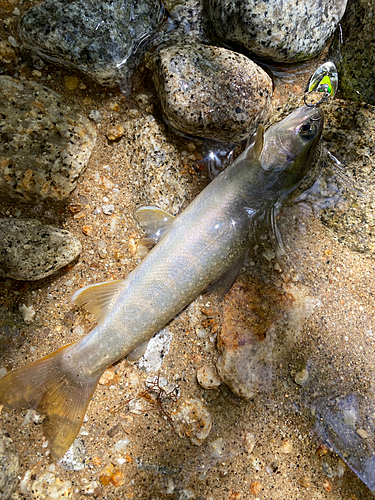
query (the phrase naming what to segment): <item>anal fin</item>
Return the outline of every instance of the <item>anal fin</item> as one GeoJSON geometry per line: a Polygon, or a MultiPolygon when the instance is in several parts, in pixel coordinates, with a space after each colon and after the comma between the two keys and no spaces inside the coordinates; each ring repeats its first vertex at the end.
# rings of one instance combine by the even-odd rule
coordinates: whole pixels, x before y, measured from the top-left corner
{"type": "Polygon", "coordinates": [[[176,218],[165,211],[157,207],[147,206],[142,206],[136,210],[134,214],[142,228],[148,237],[142,239],[140,243],[147,245],[155,245],[171,226],[176,218]]]}
{"type": "Polygon", "coordinates": [[[96,321],[100,322],[110,309],[112,304],[117,296],[125,280],[114,280],[116,281],[105,282],[89,285],[77,291],[72,298],[72,302],[79,307],[83,307],[87,311],[94,315],[96,321]]]}

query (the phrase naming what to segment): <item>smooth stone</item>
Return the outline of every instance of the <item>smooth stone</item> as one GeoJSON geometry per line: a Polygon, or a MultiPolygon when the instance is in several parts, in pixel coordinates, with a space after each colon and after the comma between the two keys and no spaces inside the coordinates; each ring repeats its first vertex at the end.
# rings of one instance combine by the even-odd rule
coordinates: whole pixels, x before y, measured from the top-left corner
{"type": "Polygon", "coordinates": [[[12,440],[6,432],[1,429],[0,432],[0,500],[6,500],[10,499],[18,483],[19,465],[19,460],[18,455],[12,440]]]}
{"type": "Polygon", "coordinates": [[[196,43],[182,43],[163,48],[155,54],[153,61],[153,80],[166,120],[177,130],[192,135],[230,143],[242,142],[262,122],[267,114],[270,98],[272,94],[272,82],[270,77],[257,65],[245,56],[220,47],[208,46],[196,43]]]}
{"type": "Polygon", "coordinates": [[[153,36],[164,18],[164,8],[159,0],[144,0],[137,2],[130,0],[123,0],[88,2],[81,0],[66,1],[62,0],[47,0],[27,11],[21,19],[18,29],[19,36],[26,45],[41,56],[60,64],[77,68],[101,85],[114,86],[131,75],[139,62],[146,39],[153,36]]]}
{"type": "Polygon", "coordinates": [[[43,225],[40,221],[32,219],[6,219],[0,219],[0,276],[20,280],[32,281],[44,278],[52,274],[75,259],[80,253],[82,249],[81,244],[70,232],[48,225],[43,225]]]}
{"type": "Polygon", "coordinates": [[[211,31],[224,43],[240,46],[258,57],[278,62],[294,62],[306,60],[315,56],[320,53],[335,30],[345,11],[347,0],[321,0],[319,5],[307,0],[244,0],[240,2],[232,0],[206,0],[205,15],[211,31]]]}
{"type": "Polygon", "coordinates": [[[221,353],[217,363],[218,372],[223,381],[228,385],[233,392],[242,397],[251,399],[257,394],[271,389],[277,365],[286,357],[301,329],[304,320],[309,317],[318,304],[299,288],[284,290],[264,283],[249,275],[241,278],[233,286],[225,299],[223,310],[222,328],[218,336],[218,348],[221,353]]]}
{"type": "Polygon", "coordinates": [[[19,81],[7,76],[0,76],[0,128],[1,132],[0,151],[0,196],[25,201],[62,200],[68,196],[75,187],[80,175],[85,169],[96,140],[96,130],[94,125],[87,119],[79,115],[62,101],[60,96],[51,90],[37,83],[29,81],[19,81]]]}
{"type": "Polygon", "coordinates": [[[374,9],[375,6],[373,0],[358,0],[349,3],[341,23],[343,42],[341,44],[336,36],[335,44],[335,48],[332,54],[339,71],[339,80],[340,90],[344,98],[359,102],[366,102],[373,105],[375,104],[375,62],[374,39],[375,24],[374,9]]]}

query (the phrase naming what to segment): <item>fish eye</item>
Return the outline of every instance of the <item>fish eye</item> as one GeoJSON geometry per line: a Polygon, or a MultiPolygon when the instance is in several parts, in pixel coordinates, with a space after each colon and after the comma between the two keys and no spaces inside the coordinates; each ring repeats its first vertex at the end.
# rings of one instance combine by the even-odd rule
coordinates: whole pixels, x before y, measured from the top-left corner
{"type": "Polygon", "coordinates": [[[315,124],[310,121],[309,121],[305,123],[300,127],[300,133],[303,137],[308,139],[309,138],[313,137],[315,134],[315,124]]]}

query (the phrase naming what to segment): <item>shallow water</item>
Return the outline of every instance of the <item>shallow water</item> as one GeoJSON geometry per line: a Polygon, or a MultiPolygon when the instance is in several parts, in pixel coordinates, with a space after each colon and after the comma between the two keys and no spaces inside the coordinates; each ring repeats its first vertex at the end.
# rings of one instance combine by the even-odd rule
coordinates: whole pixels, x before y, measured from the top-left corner
{"type": "MultiPolygon", "coordinates": [[[[169,352],[164,354],[161,375],[178,386],[182,401],[195,396],[206,403],[214,425],[205,443],[199,447],[178,436],[161,413],[144,398],[113,416],[111,408],[144,392],[147,374],[143,365],[121,360],[97,389],[90,404],[81,435],[71,457],[57,465],[51,461],[42,436],[40,421],[26,412],[1,411],[2,426],[10,433],[20,457],[19,477],[26,478],[15,498],[47,498],[48,485],[40,486],[40,496],[31,492],[34,483],[48,472],[60,481],[52,480],[55,495],[66,488],[68,498],[121,498],[162,499],[166,498],[247,499],[372,499],[369,489],[345,463],[346,459],[369,486],[374,484],[372,472],[367,469],[366,452],[373,461],[372,448],[366,444],[373,442],[374,326],[375,309],[372,294],[375,283],[373,260],[353,250],[353,246],[321,222],[321,211],[347,200],[345,189],[339,188],[340,178],[328,168],[323,169],[318,185],[330,187],[325,190],[315,187],[297,203],[286,207],[278,221],[287,255],[277,255],[274,238],[266,235],[252,251],[237,284],[246,287],[250,279],[269,287],[271,296],[280,303],[279,333],[275,335],[270,365],[271,381],[266,391],[247,401],[235,396],[226,385],[208,391],[197,384],[196,371],[202,365],[214,366],[219,356],[215,339],[220,328],[223,300],[213,296],[200,297],[167,326],[172,338],[169,352]],[[249,454],[245,438],[247,433],[255,434],[255,447],[249,454]],[[209,444],[222,437],[224,449],[215,454],[209,444]],[[119,469],[111,472],[107,484],[102,471],[111,464],[119,469]],[[302,385],[296,383],[296,375],[306,370],[308,378],[302,385]],[[356,457],[358,442],[364,445],[363,452],[361,463],[356,457]],[[324,440],[335,440],[332,428],[344,438],[327,445],[324,440]],[[290,307],[278,297],[290,296],[290,307]]],[[[223,166],[226,148],[176,135],[162,121],[158,103],[142,71],[133,81],[133,92],[126,96],[118,89],[105,90],[80,74],[48,64],[42,66],[40,79],[86,116],[94,109],[101,113],[96,146],[87,168],[65,205],[43,204],[32,206],[0,202],[1,217],[31,217],[66,228],[80,239],[84,248],[79,259],[54,275],[36,283],[0,279],[1,315],[0,366],[8,369],[36,359],[76,339],[93,327],[90,317],[70,304],[71,295],[82,285],[124,277],[138,262],[137,242],[143,236],[133,217],[134,210],[140,203],[155,204],[174,213],[185,207],[223,166]],[[124,136],[114,143],[104,136],[111,125],[124,124],[124,136]],[[32,306],[36,313],[33,323],[24,323],[19,306],[32,306]],[[82,86],[68,91],[63,77],[76,75],[82,86]],[[114,203],[113,215],[103,213],[103,204],[114,203]]],[[[301,98],[309,77],[321,61],[313,61],[301,69],[277,78],[270,122],[274,122],[301,98]]],[[[29,79],[36,79],[30,66],[13,71],[29,79]]],[[[173,405],[166,404],[166,412],[173,412],[173,405]]],[[[9,3],[0,4],[9,13],[9,3]]]]}

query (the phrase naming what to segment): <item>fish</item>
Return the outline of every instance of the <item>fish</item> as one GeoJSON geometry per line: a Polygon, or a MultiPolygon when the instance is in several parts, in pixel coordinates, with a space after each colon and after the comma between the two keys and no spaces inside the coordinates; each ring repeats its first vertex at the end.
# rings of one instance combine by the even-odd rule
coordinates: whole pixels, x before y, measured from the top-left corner
{"type": "Polygon", "coordinates": [[[154,206],[141,207],[134,213],[146,234],[147,242],[156,244],[142,261],[128,275],[125,279],[90,285],[78,290],[72,298],[73,302],[93,314],[97,324],[87,335],[34,362],[14,369],[0,379],[0,403],[11,409],[34,408],[44,415],[43,431],[54,459],[62,457],[73,442],[81,427],[87,407],[102,374],[110,366],[148,340],[190,303],[214,284],[229,288],[236,278],[251,246],[255,245],[260,233],[270,229],[270,222],[274,208],[285,203],[311,172],[323,127],[324,115],[322,109],[303,106],[265,130],[261,125],[242,153],[219,175],[176,217],[154,206]]]}

